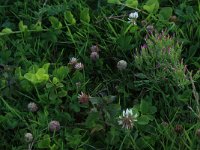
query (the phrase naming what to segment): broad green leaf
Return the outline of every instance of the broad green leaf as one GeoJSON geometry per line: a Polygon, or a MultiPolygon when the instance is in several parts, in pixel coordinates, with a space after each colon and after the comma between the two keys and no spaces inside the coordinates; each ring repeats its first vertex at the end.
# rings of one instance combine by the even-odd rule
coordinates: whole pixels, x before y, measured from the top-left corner
{"type": "Polygon", "coordinates": [[[7,34],[9,34],[13,32],[10,28],[5,28],[0,32],[7,34]]]}
{"type": "Polygon", "coordinates": [[[50,141],[51,143],[50,137],[47,133],[46,135],[44,135],[42,139],[38,141],[38,148],[49,148],[50,146],[50,141]]]}
{"type": "Polygon", "coordinates": [[[127,7],[136,8],[137,8],[138,4],[138,0],[126,0],[126,3],[125,3],[127,7]]]}
{"type": "Polygon", "coordinates": [[[64,13],[64,17],[67,22],[73,25],[76,24],[76,21],[72,13],[70,12],[72,11],[67,11],[64,13]]]}
{"type": "Polygon", "coordinates": [[[159,8],[159,4],[158,0],[148,0],[143,7],[143,9],[144,9],[148,12],[150,13],[157,12],[159,8]]]}
{"type": "Polygon", "coordinates": [[[38,81],[43,82],[44,81],[48,81],[49,77],[48,73],[47,75],[45,69],[41,68],[39,69],[38,70],[36,74],[36,78],[37,76],[38,81]]]}
{"type": "Polygon", "coordinates": [[[62,24],[56,17],[52,16],[49,17],[49,21],[50,21],[53,28],[56,29],[61,29],[62,28],[62,24]]]}
{"type": "Polygon", "coordinates": [[[172,17],[172,13],[173,9],[170,7],[165,7],[161,8],[161,9],[159,13],[160,17],[161,15],[164,20],[168,20],[170,17],[171,15],[172,17]]]}
{"type": "Polygon", "coordinates": [[[154,11],[155,5],[156,4],[152,4],[150,5],[145,5],[144,4],[143,9],[150,13],[152,13],[154,11]]]}
{"type": "Polygon", "coordinates": [[[53,84],[57,84],[59,81],[59,79],[55,77],[53,77],[53,84]]]}
{"type": "Polygon", "coordinates": [[[22,32],[24,32],[28,30],[28,29],[27,25],[24,25],[23,21],[20,21],[19,24],[19,30],[22,32]]]}
{"type": "Polygon", "coordinates": [[[80,20],[84,22],[89,23],[90,21],[89,8],[83,8],[81,11],[80,16],[80,20]]]}
{"type": "Polygon", "coordinates": [[[65,66],[61,66],[60,68],[56,69],[53,71],[53,75],[59,79],[61,81],[67,76],[69,72],[69,68],[65,66]]]}
{"type": "Polygon", "coordinates": [[[48,74],[48,71],[50,64],[51,63],[47,63],[42,66],[42,68],[46,71],[44,72],[48,74]]]}
{"type": "Polygon", "coordinates": [[[120,0],[109,0],[106,2],[110,3],[115,4],[120,4],[121,3],[120,0]]]}
{"type": "Polygon", "coordinates": [[[24,76],[24,78],[33,83],[34,84],[40,83],[39,82],[35,74],[33,73],[26,73],[24,76]]]}
{"type": "Polygon", "coordinates": [[[149,123],[150,119],[147,115],[143,115],[141,116],[136,120],[138,120],[137,123],[141,125],[147,125],[149,123]]]}

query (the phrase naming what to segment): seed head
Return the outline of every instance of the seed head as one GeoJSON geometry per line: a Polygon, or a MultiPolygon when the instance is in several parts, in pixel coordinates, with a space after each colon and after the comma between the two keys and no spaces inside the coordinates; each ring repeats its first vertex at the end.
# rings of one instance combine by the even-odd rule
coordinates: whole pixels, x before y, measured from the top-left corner
{"type": "Polygon", "coordinates": [[[183,126],[178,124],[179,125],[176,125],[174,130],[175,130],[176,133],[180,134],[183,130],[183,126]]]}
{"type": "Polygon", "coordinates": [[[57,121],[51,121],[49,124],[49,130],[52,132],[56,131],[54,132],[56,132],[60,130],[60,123],[57,121]]]}
{"type": "Polygon", "coordinates": [[[127,65],[127,62],[123,60],[120,60],[117,64],[117,68],[120,70],[122,70],[126,69],[127,65]]]}
{"type": "Polygon", "coordinates": [[[78,95],[79,101],[81,103],[88,103],[89,99],[89,96],[86,94],[82,92],[80,92],[82,93],[78,95]]]}
{"type": "Polygon", "coordinates": [[[37,103],[31,102],[30,102],[27,107],[29,108],[27,109],[31,112],[36,112],[38,109],[37,105],[35,104],[37,103]]]}
{"type": "Polygon", "coordinates": [[[26,133],[24,136],[25,141],[28,143],[32,142],[33,140],[33,135],[30,133],[26,133]]]}

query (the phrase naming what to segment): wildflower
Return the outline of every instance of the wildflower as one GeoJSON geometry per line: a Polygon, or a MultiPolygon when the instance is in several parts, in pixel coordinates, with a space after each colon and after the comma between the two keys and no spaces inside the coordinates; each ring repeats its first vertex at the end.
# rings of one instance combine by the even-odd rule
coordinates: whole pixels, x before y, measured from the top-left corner
{"type": "Polygon", "coordinates": [[[135,25],[136,25],[136,20],[138,17],[138,12],[133,12],[135,13],[130,13],[129,16],[128,20],[130,20],[127,22],[132,23],[135,25]]]}
{"type": "Polygon", "coordinates": [[[89,96],[86,94],[82,92],[80,92],[82,93],[78,95],[79,101],[81,103],[88,103],[89,99],[89,96]]]}
{"type": "Polygon", "coordinates": [[[97,52],[97,54],[100,50],[98,46],[96,45],[92,45],[90,49],[92,53],[93,52],[97,52]]]}
{"type": "Polygon", "coordinates": [[[117,68],[120,70],[122,70],[126,69],[127,65],[127,62],[123,60],[120,60],[117,64],[117,68]]]}
{"type": "Polygon", "coordinates": [[[183,130],[183,126],[179,124],[177,124],[174,129],[176,133],[180,134],[183,130]]]}
{"type": "Polygon", "coordinates": [[[72,65],[76,65],[77,63],[77,58],[73,57],[70,59],[70,60],[69,64],[72,65]]]}
{"type": "Polygon", "coordinates": [[[154,26],[152,25],[148,25],[146,28],[146,29],[149,33],[153,33],[154,30],[154,26]]]}
{"type": "Polygon", "coordinates": [[[123,126],[122,127],[122,128],[129,129],[133,128],[134,124],[134,122],[138,121],[137,120],[138,114],[133,115],[132,109],[127,109],[123,111],[122,116],[119,116],[118,124],[123,126]]]}
{"type": "Polygon", "coordinates": [[[79,63],[75,64],[74,68],[77,70],[81,70],[85,67],[84,66],[82,63],[79,63]]]}
{"type": "Polygon", "coordinates": [[[138,12],[133,12],[135,13],[130,13],[129,16],[129,20],[133,19],[137,19],[138,17],[138,12]]]}
{"type": "Polygon", "coordinates": [[[25,141],[28,143],[32,142],[33,140],[33,135],[30,133],[26,133],[24,136],[25,141]]]}
{"type": "Polygon", "coordinates": [[[97,52],[93,52],[90,54],[90,58],[94,61],[97,61],[95,60],[99,59],[99,54],[97,52]]]}
{"type": "Polygon", "coordinates": [[[37,103],[31,102],[30,102],[27,107],[29,108],[27,109],[31,112],[36,112],[38,109],[37,105],[35,104],[37,103]]]}
{"type": "Polygon", "coordinates": [[[49,130],[52,132],[61,130],[60,129],[60,123],[57,121],[51,121],[49,124],[49,130]]]}

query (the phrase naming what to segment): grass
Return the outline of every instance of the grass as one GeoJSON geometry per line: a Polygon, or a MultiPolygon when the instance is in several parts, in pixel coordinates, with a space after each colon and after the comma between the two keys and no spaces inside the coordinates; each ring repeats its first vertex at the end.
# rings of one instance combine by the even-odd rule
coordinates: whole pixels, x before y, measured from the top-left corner
{"type": "Polygon", "coordinates": [[[114,0],[110,1],[74,0],[31,1],[21,0],[14,2],[8,0],[0,3],[0,48],[0,92],[0,148],[16,150],[27,149],[47,149],[54,150],[75,149],[79,150],[88,149],[132,149],[136,150],[155,149],[176,149],[186,150],[199,149],[200,128],[199,119],[199,55],[198,51],[199,45],[199,1],[191,1],[187,0],[174,2],[164,0],[156,1],[138,1],[138,5],[132,1],[120,1],[114,0]],[[131,20],[128,15],[133,12],[138,12],[139,17],[131,20]],[[122,63],[120,67],[116,64],[121,60],[127,61],[127,66],[122,63]],[[100,57],[91,59],[92,50],[100,57]],[[84,67],[77,69],[76,63],[83,63],[84,67]],[[25,133],[31,133],[33,137],[25,137],[25,133]],[[52,124],[52,121],[58,121],[60,125],[52,124]],[[77,58],[76,62],[72,63],[72,57],[77,58]],[[100,51],[92,49],[95,45],[100,51]],[[30,109],[30,103],[35,103],[30,109]],[[132,23],[127,22],[129,17],[132,23]],[[152,32],[148,29],[153,26],[152,32]],[[119,124],[120,120],[124,123],[119,124]]]}

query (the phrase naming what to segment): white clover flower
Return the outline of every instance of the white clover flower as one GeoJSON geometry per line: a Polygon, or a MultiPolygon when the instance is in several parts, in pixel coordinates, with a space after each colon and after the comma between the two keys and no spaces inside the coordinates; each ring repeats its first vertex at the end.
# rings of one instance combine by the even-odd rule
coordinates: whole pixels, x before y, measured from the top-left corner
{"type": "Polygon", "coordinates": [[[69,62],[69,64],[73,65],[77,64],[77,58],[73,57],[72,57],[69,62]]]}
{"type": "Polygon", "coordinates": [[[30,102],[27,107],[29,108],[27,109],[31,112],[37,112],[38,108],[36,103],[32,102],[30,102]]]}
{"type": "Polygon", "coordinates": [[[85,66],[81,63],[76,63],[78,64],[75,64],[74,68],[78,70],[82,70],[84,67],[85,66]]]}
{"type": "Polygon", "coordinates": [[[136,19],[138,18],[138,12],[133,12],[135,13],[130,13],[129,16],[129,20],[136,19]]]}
{"type": "Polygon", "coordinates": [[[138,17],[138,12],[133,12],[135,13],[130,13],[129,16],[128,21],[129,19],[128,23],[134,23],[132,24],[136,25],[136,20],[138,17]]]}
{"type": "Polygon", "coordinates": [[[26,142],[29,143],[33,141],[33,135],[30,133],[26,133],[24,136],[26,142]]]}
{"type": "Polygon", "coordinates": [[[126,69],[127,65],[127,62],[123,60],[120,60],[117,64],[117,68],[120,70],[122,70],[126,69]]]}
{"type": "Polygon", "coordinates": [[[132,110],[133,109],[127,109],[123,111],[122,116],[119,116],[118,124],[123,126],[122,127],[122,128],[129,129],[133,128],[134,124],[135,121],[136,123],[138,115],[137,112],[134,116],[132,110]]]}

